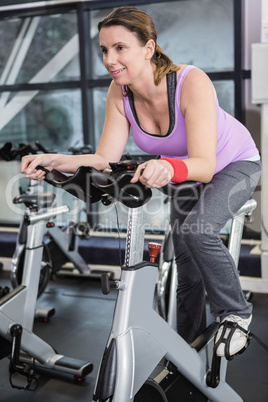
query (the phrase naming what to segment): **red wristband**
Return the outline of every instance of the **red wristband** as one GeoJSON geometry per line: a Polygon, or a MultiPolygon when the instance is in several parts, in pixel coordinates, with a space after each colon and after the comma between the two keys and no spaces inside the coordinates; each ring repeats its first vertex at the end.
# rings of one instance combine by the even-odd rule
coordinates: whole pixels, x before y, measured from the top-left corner
{"type": "Polygon", "coordinates": [[[171,181],[175,182],[180,183],[186,180],[188,176],[188,170],[187,166],[183,160],[175,158],[160,158],[160,160],[164,160],[168,162],[172,165],[174,172],[174,174],[171,180],[171,181]]]}

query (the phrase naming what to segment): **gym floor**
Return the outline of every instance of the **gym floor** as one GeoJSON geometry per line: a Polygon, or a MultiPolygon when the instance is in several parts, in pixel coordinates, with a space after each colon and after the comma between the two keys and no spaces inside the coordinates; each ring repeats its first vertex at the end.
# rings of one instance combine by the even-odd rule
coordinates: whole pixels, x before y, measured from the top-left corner
{"type": "MultiPolygon", "coordinates": [[[[74,383],[71,376],[41,371],[37,375],[39,385],[35,391],[23,391],[14,389],[10,386],[8,369],[10,361],[6,358],[0,361],[0,383],[1,393],[0,400],[7,402],[29,402],[33,401],[44,402],[58,402],[91,401],[98,367],[110,330],[115,302],[116,292],[112,291],[109,295],[105,296],[100,292],[100,280],[77,277],[64,277],[50,282],[45,292],[38,300],[38,305],[55,307],[56,311],[55,315],[46,323],[35,320],[34,327],[34,332],[51,345],[61,354],[83,360],[87,360],[93,363],[94,368],[83,383],[74,383]]],[[[249,348],[241,355],[234,358],[228,365],[227,381],[241,396],[245,402],[268,402],[268,353],[255,340],[251,340],[249,348]]],[[[268,344],[268,294],[254,294],[252,301],[254,305],[254,314],[251,329],[264,343],[268,344]]],[[[9,285],[9,273],[0,270],[0,286],[9,285]]],[[[21,379],[14,376],[14,381],[21,386],[21,379]]],[[[178,402],[185,402],[178,398],[178,402]]]]}

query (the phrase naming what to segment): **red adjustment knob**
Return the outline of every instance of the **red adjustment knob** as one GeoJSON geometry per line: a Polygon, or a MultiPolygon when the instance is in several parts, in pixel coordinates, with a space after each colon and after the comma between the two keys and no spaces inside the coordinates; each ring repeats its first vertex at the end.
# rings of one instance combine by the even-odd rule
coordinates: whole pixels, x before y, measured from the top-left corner
{"type": "Polygon", "coordinates": [[[157,258],[158,254],[161,249],[161,244],[155,243],[149,243],[148,246],[150,258],[150,262],[154,263],[156,258],[157,258]]]}

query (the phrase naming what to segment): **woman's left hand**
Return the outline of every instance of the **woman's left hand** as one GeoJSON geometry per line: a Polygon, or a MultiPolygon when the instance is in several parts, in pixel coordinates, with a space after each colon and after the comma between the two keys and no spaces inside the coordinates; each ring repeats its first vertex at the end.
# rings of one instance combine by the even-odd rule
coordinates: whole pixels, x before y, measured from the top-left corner
{"type": "Polygon", "coordinates": [[[169,162],[162,160],[153,159],[146,162],[138,166],[138,167],[131,181],[133,183],[139,181],[146,186],[150,188],[160,188],[164,186],[171,181],[174,174],[173,168],[169,162]]]}

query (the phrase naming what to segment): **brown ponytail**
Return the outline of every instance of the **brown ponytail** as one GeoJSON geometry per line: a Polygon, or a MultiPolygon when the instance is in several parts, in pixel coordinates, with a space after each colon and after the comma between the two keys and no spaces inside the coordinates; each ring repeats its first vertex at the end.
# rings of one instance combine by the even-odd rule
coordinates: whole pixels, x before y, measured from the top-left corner
{"type": "Polygon", "coordinates": [[[156,85],[159,85],[163,76],[172,72],[180,70],[180,66],[174,64],[170,58],[166,55],[158,44],[156,44],[156,47],[155,52],[151,60],[151,62],[155,64],[156,68],[154,76],[154,80],[156,85]]]}

